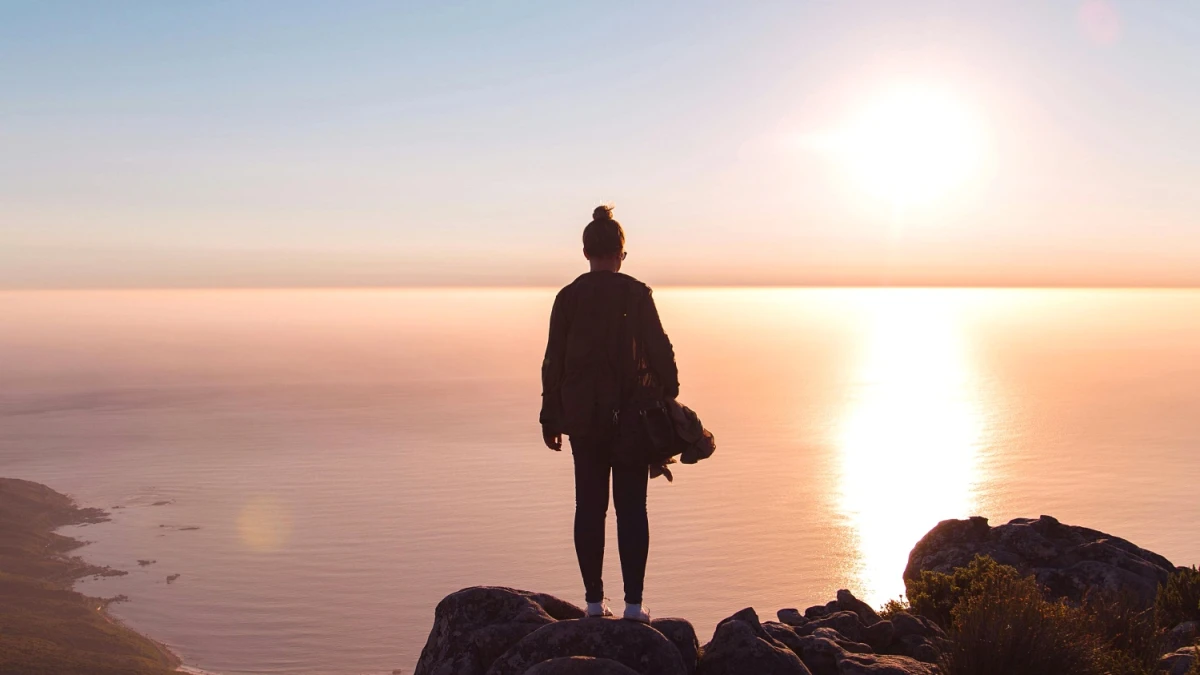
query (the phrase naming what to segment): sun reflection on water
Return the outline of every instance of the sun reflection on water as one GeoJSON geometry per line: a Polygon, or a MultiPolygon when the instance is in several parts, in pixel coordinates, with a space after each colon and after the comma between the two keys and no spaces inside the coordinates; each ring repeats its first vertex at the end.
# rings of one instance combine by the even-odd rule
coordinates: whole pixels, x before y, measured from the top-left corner
{"type": "Polygon", "coordinates": [[[852,575],[856,582],[854,590],[874,606],[903,593],[902,572],[912,545],[940,519],[967,517],[975,507],[983,424],[973,368],[964,347],[951,298],[938,291],[896,291],[870,305],[864,353],[847,410],[836,430],[840,460],[839,507],[852,526],[858,556],[852,575]]]}

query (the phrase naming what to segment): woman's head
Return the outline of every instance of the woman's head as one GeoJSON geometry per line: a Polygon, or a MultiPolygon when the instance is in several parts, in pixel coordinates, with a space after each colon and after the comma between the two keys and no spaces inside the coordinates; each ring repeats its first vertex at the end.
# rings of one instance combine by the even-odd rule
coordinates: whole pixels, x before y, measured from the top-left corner
{"type": "Polygon", "coordinates": [[[593,212],[593,219],[585,228],[582,235],[585,257],[593,263],[593,269],[599,264],[607,266],[616,265],[614,271],[619,270],[621,261],[624,255],[625,236],[621,225],[612,218],[612,206],[600,205],[593,212]]]}

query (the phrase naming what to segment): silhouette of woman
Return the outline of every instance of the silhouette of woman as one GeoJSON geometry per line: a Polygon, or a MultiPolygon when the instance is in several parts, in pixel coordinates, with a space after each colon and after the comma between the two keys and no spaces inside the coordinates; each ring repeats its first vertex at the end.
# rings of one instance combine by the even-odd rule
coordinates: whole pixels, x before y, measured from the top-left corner
{"type": "Polygon", "coordinates": [[[558,292],[551,315],[548,344],[542,367],[542,407],[540,417],[544,442],[552,450],[561,451],[563,434],[569,435],[574,464],[576,499],[574,538],[589,616],[612,616],[605,603],[602,576],[610,474],[617,521],[618,542],[625,593],[624,618],[648,623],[651,617],[641,601],[650,539],[646,505],[648,465],[617,461],[613,449],[626,435],[620,412],[641,397],[674,399],[678,394],[678,375],[672,346],[663,329],[649,286],[619,271],[626,256],[624,231],[608,206],[599,206],[583,232],[583,252],[591,269],[558,292]]]}

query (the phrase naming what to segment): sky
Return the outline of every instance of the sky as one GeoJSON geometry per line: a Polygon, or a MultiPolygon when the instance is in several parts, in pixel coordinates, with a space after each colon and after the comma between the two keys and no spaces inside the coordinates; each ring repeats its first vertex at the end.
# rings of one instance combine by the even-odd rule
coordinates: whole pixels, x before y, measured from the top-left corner
{"type": "Polygon", "coordinates": [[[0,288],[559,285],[586,269],[579,237],[597,203],[611,203],[628,234],[626,271],[654,285],[1008,285],[1200,286],[1200,4],[1182,0],[731,2],[212,2],[0,0],[0,288]]]}

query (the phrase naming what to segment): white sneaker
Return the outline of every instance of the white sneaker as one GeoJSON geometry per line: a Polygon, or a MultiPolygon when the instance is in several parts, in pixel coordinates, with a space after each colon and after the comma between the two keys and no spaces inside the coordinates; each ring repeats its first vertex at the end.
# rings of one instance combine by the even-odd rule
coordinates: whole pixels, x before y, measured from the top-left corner
{"type": "Polygon", "coordinates": [[[627,603],[622,618],[646,624],[649,624],[651,620],[648,610],[641,604],[631,604],[627,603]]]}
{"type": "Polygon", "coordinates": [[[594,618],[599,617],[610,617],[614,615],[606,604],[602,602],[595,602],[597,603],[587,602],[585,611],[586,616],[594,618]]]}

